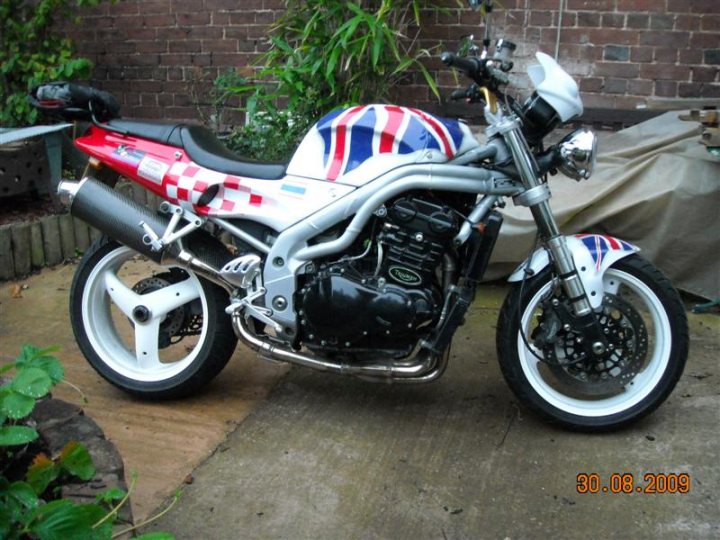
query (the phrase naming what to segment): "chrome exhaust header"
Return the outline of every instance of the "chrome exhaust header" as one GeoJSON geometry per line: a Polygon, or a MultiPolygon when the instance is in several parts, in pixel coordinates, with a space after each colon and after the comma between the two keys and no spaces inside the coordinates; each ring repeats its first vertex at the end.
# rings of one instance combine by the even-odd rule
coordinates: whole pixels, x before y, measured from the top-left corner
{"type": "Polygon", "coordinates": [[[275,360],[311,368],[317,370],[352,376],[373,382],[425,383],[430,382],[440,377],[446,369],[449,355],[446,353],[440,356],[422,347],[411,361],[381,363],[362,365],[335,362],[283,348],[277,345],[253,335],[244,323],[242,313],[238,311],[233,314],[233,326],[239,339],[262,356],[275,360]]]}

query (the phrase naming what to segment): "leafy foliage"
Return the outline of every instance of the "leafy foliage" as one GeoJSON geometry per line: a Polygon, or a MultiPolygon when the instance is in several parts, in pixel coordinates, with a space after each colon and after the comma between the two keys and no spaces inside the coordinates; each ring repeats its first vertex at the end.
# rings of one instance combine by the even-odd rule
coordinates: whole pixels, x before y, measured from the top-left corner
{"type": "Polygon", "coordinates": [[[73,6],[89,6],[99,4],[103,0],[38,0],[34,2],[23,0],[1,0],[0,10],[0,125],[11,126],[33,124],[37,119],[38,111],[30,106],[27,100],[27,93],[31,88],[44,82],[62,80],[81,79],[90,76],[91,62],[84,58],[74,58],[71,41],[61,36],[53,26],[60,19],[70,17],[73,6]]]}
{"type": "MultiPolygon", "coordinates": [[[[22,462],[31,448],[29,444],[38,439],[38,432],[27,421],[27,416],[33,411],[37,399],[47,396],[53,386],[63,380],[64,370],[58,359],[50,355],[56,348],[40,349],[25,344],[15,362],[0,368],[0,375],[15,370],[14,376],[0,387],[0,539],[38,538],[44,540],[63,540],[69,538],[79,538],[91,540],[107,540],[111,538],[114,519],[120,506],[127,500],[127,493],[116,488],[100,494],[94,504],[77,504],[64,499],[53,500],[59,486],[75,478],[85,481],[92,479],[96,472],[90,454],[82,444],[72,441],[63,448],[57,458],[51,459],[42,452],[34,456],[22,479],[11,481],[5,474],[18,477],[18,464],[22,462]],[[119,499],[122,503],[111,507],[119,499]]],[[[159,532],[158,539],[167,540],[174,537],[159,532]]]]}
{"type": "Polygon", "coordinates": [[[229,141],[230,146],[255,159],[288,159],[311,123],[333,109],[358,103],[381,102],[387,99],[391,89],[411,72],[419,73],[437,96],[437,84],[420,60],[431,52],[417,46],[422,10],[441,10],[434,0],[288,0],[285,13],[272,29],[270,49],[260,60],[259,84],[242,86],[228,89],[246,97],[250,124],[234,132],[229,141]]]}

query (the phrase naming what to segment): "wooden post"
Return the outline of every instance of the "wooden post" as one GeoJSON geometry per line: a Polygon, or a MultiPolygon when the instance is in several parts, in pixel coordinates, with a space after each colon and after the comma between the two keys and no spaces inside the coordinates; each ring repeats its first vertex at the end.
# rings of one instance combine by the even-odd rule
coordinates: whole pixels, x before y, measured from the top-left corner
{"type": "Polygon", "coordinates": [[[59,222],[60,236],[62,256],[65,260],[74,258],[76,254],[75,249],[76,245],[75,243],[73,217],[69,214],[63,214],[59,216],[59,222]]]}
{"type": "Polygon", "coordinates": [[[75,241],[77,249],[82,252],[86,252],[90,244],[90,236],[88,226],[85,222],[77,218],[73,218],[74,232],[75,241]]]}
{"type": "Polygon", "coordinates": [[[12,225],[11,232],[15,273],[17,277],[25,276],[29,274],[31,270],[31,232],[29,223],[20,223],[12,225]]]}
{"type": "Polygon", "coordinates": [[[42,268],[45,264],[45,255],[43,245],[43,241],[42,230],[40,222],[33,222],[31,225],[31,260],[33,268],[42,268]]]}
{"type": "Polygon", "coordinates": [[[10,226],[0,226],[0,279],[5,280],[13,279],[15,277],[14,258],[13,260],[12,243],[11,230],[10,226]]]}
{"type": "Polygon", "coordinates": [[[100,238],[101,238],[102,234],[99,230],[93,227],[89,227],[90,233],[90,238],[91,242],[94,242],[100,238]]]}
{"type": "Polygon", "coordinates": [[[60,263],[63,259],[60,237],[59,221],[58,216],[49,216],[41,220],[41,224],[44,250],[45,254],[45,260],[48,266],[53,266],[60,263]]]}

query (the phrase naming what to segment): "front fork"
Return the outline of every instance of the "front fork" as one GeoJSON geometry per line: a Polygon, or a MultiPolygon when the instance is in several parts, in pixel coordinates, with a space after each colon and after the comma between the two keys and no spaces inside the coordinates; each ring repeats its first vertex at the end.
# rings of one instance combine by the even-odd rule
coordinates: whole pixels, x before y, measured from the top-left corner
{"type": "Polygon", "coordinates": [[[514,198],[515,203],[529,207],[537,226],[542,241],[550,253],[561,283],[571,305],[579,326],[589,338],[589,352],[596,356],[603,355],[607,349],[607,340],[588,299],[587,294],[578,274],[571,252],[565,243],[565,237],[561,235],[549,204],[551,195],[547,184],[538,180],[537,165],[521,130],[519,120],[515,117],[501,119],[494,127],[503,138],[511,152],[525,189],[522,193],[514,198]]]}

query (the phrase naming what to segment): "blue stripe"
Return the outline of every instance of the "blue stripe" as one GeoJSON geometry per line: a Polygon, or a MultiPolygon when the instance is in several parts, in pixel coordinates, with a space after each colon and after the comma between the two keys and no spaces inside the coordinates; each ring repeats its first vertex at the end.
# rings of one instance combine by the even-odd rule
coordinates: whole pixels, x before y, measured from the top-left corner
{"type": "Polygon", "coordinates": [[[374,155],[372,145],[376,127],[377,120],[377,116],[373,107],[368,107],[351,127],[349,135],[350,139],[346,143],[349,147],[349,157],[343,174],[347,173],[357,168],[374,155]]]}
{"type": "Polygon", "coordinates": [[[301,195],[304,195],[306,191],[306,188],[298,186],[286,184],[281,185],[281,190],[284,191],[301,195]]]}

